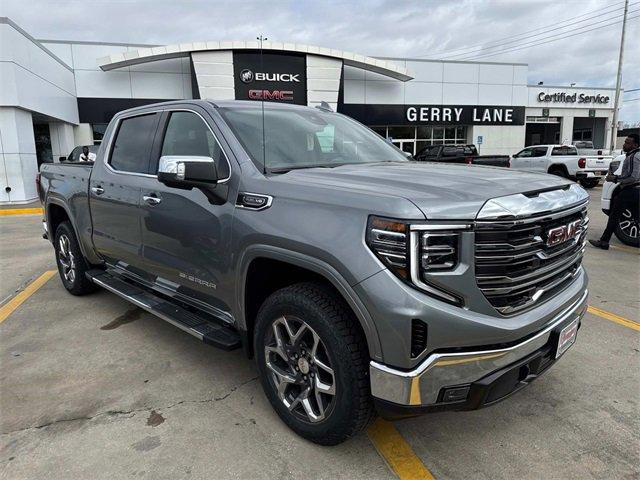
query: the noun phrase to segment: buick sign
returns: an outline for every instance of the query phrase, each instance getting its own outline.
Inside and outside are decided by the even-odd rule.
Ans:
[[[234,51],[233,56],[235,95],[236,99],[243,100],[274,101],[306,105],[307,101],[306,80],[306,56],[302,54],[278,52],[261,53],[253,51]]]

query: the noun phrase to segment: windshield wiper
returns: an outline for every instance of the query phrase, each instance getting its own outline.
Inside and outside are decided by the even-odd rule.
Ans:
[[[268,173],[286,173],[292,170],[306,169],[315,168],[331,168],[346,165],[350,163],[337,163],[335,164],[326,164],[304,165],[299,165],[287,167],[275,168],[270,168]]]

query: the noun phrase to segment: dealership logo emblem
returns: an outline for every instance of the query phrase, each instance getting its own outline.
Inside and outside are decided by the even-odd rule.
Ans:
[[[567,241],[577,238],[582,233],[581,220],[576,220],[568,224],[548,230],[546,245],[549,247],[553,247],[561,244]]]
[[[254,75],[252,71],[248,69],[245,69],[240,72],[240,78],[243,83],[251,83],[254,79]]]

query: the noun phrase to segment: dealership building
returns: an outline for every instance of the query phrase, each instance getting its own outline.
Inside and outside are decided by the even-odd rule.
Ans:
[[[276,101],[313,106],[326,102],[331,108],[363,122],[407,152],[414,153],[430,144],[477,144],[481,154],[512,154],[529,145],[589,140],[598,148],[609,146],[615,89],[527,85],[528,65],[517,63],[474,62],[370,57],[334,49],[290,43],[264,42],[262,53],[258,41],[212,41],[160,46],[35,39],[8,18],[0,18],[0,203],[28,203],[36,198],[35,177],[40,164],[69,154],[75,146],[99,143],[112,116],[120,110],[160,101],[180,99],[231,99]]]

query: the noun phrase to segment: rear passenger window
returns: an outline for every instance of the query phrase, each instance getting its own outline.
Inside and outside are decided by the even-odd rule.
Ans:
[[[199,116],[191,112],[172,112],[166,130],[161,156],[201,156],[210,157],[215,161],[218,174],[220,178],[225,178],[229,176],[229,166],[224,153],[216,139],[209,128]]]
[[[577,150],[575,147],[571,146],[564,146],[560,147],[553,147],[551,155],[554,156],[577,155]]]
[[[152,142],[157,122],[157,114],[149,114],[123,119],[120,123],[111,154],[110,165],[116,170],[125,172],[142,173],[148,173],[149,161]]]
[[[547,147],[537,147],[533,149],[533,153],[532,156],[535,157],[542,157],[546,156],[547,152]]]

